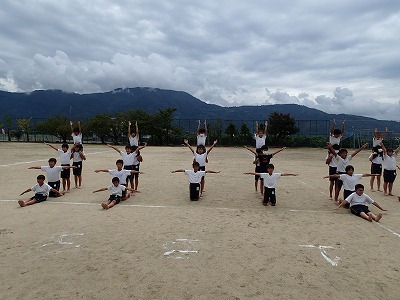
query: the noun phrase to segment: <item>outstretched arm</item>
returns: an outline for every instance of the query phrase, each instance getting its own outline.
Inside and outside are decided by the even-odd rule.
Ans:
[[[32,167],[27,168],[29,169],[41,169],[41,167],[39,166],[36,166]]]
[[[212,150],[217,143],[217,140],[215,140],[212,145],[212,147],[211,145],[207,151],[207,154]]]
[[[267,135],[268,125],[268,121],[266,119],[265,123],[264,134],[265,137]]]
[[[147,146],[147,142],[145,142],[143,146],[139,146],[135,151],[137,153],[138,152]]]
[[[102,188],[94,191],[92,192],[94,193],[102,191],[106,191],[108,189],[106,188]]]
[[[179,170],[171,171],[171,173],[181,172],[185,172],[185,170],[183,169],[177,169]]]
[[[362,177],[368,177],[381,176],[381,174],[373,174],[365,173],[367,174],[362,174]]]
[[[249,148],[246,146],[243,147],[248,150],[253,153],[253,154],[257,156],[258,155],[253,149]]]
[[[351,154],[352,158],[353,157],[358,154],[361,150],[365,149],[368,145],[368,143],[367,143],[363,145],[358,149]]]
[[[377,202],[373,202],[372,204],[377,207],[381,210],[383,211],[387,211],[387,209],[383,209]]]
[[[209,173],[215,173],[216,174],[221,172],[219,171],[217,171],[207,170],[204,172]]]
[[[119,153],[122,153],[120,152],[122,151],[117,148],[109,144],[107,144],[107,146],[113,149]]]
[[[58,149],[52,145],[47,143],[43,143],[46,145],[57,151],[58,151]]]
[[[323,177],[325,178],[340,178],[340,174],[332,174],[334,175],[329,175]]]
[[[272,152],[272,156],[276,155],[277,154],[287,148],[285,147],[282,148],[277,151],[273,153]]]
[[[184,139],[184,142],[185,146],[186,146],[190,149],[193,154],[194,154],[194,150],[193,149],[189,144],[187,139]]]
[[[254,172],[245,172],[242,174],[249,175],[255,175],[260,176],[260,173]]]
[[[334,118],[333,123],[330,133],[332,136],[334,133],[335,128],[336,126],[336,122]]]
[[[294,173],[281,173],[281,176],[297,176],[300,174]]]
[[[109,171],[110,170],[103,169],[99,169],[94,171],[97,173],[101,172],[105,172],[108,173]]]
[[[336,211],[341,207],[345,206],[348,202],[345,200],[343,200],[338,206],[334,208],[334,211]]]
[[[82,132],[81,123],[79,119],[78,121],[78,125],[79,133],[82,134]]]
[[[30,188],[26,190],[19,195],[21,196],[26,193],[31,191],[31,188]]]

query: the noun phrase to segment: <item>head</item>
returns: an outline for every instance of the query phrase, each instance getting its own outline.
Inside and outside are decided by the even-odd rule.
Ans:
[[[337,154],[342,158],[345,159],[347,158],[348,153],[347,149],[341,148],[338,152]]]
[[[340,145],[337,144],[333,144],[332,147],[335,151],[335,153],[339,153],[338,152],[340,149]],[[330,147],[328,151],[330,154],[331,152]]]
[[[196,172],[199,170],[200,166],[198,162],[193,162],[192,166],[195,173]]]
[[[197,145],[196,152],[196,153],[201,154],[205,153],[206,151],[205,147],[203,146],[205,145],[199,145],[198,147]]]
[[[43,175],[38,175],[37,178],[37,182],[39,185],[43,185],[43,184],[45,180],[45,176]]]
[[[269,148],[267,147],[269,146],[263,145],[261,148],[262,152],[265,153],[267,152]]]
[[[387,154],[388,156],[392,156],[394,152],[395,151],[391,148],[387,149]]]
[[[345,170],[346,174],[350,175],[351,176],[353,175],[354,171],[354,167],[351,165],[347,165],[349,166],[346,166]]]
[[[274,170],[274,165],[272,164],[268,164],[267,167],[267,172],[270,174],[272,174]]]
[[[69,145],[67,143],[63,143],[62,146],[62,150],[65,152],[67,152],[69,148]]]
[[[130,145],[126,145],[125,148],[126,153],[129,153],[127,154],[132,153],[132,147]]]
[[[257,148],[256,151],[256,153],[260,155],[261,154],[263,154],[263,152],[262,148]]]
[[[339,129],[334,129],[333,134],[334,137],[336,138],[340,137],[340,136],[342,133],[343,132]]]
[[[201,135],[205,135],[206,131],[205,128],[200,128],[198,132],[200,136]]]
[[[54,167],[57,162],[56,158],[50,158],[48,161],[48,163],[50,167]]]
[[[75,144],[74,150],[75,152],[79,152],[83,150],[83,146],[81,144],[77,144],[76,146]]]
[[[118,177],[113,177],[112,180],[113,185],[117,187],[119,185],[120,181]]]
[[[118,170],[122,170],[123,166],[123,160],[122,159],[118,159],[116,162],[116,165]]]
[[[357,194],[357,195],[361,196],[363,194],[364,190],[364,186],[361,184],[356,184],[355,186],[355,190]]]
[[[264,131],[262,130],[258,130],[257,134],[258,134],[259,137],[263,137],[264,135]]]
[[[75,135],[79,135],[80,131],[78,127],[77,127],[73,129],[73,134]]]

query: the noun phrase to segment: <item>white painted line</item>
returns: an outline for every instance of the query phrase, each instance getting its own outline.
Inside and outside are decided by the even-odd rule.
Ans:
[[[385,226],[380,223],[375,223],[377,224],[381,227],[385,229],[391,233],[398,237],[400,237],[400,234],[398,233],[397,233],[391,229]]]
[[[333,213],[333,211],[319,210],[300,210],[292,209],[288,211],[293,212],[299,212],[314,213],[319,213],[323,212],[327,213],[330,212],[328,213]]]

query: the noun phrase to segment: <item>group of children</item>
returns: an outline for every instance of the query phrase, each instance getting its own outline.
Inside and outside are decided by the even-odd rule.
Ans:
[[[47,143],[45,144],[57,151],[60,158],[61,166],[56,166],[57,158],[50,158],[48,161],[48,166],[41,166],[31,167],[28,169],[40,169],[47,174],[47,183],[45,182],[46,176],[41,174],[37,178],[37,183],[31,188],[20,194],[20,196],[30,191],[36,192],[34,196],[26,200],[19,200],[18,202],[21,207],[45,201],[49,197],[59,197],[71,191],[70,170],[73,169],[75,188],[80,189],[82,185],[82,162],[87,159],[82,144],[82,133],[80,121],[78,121],[78,126],[74,128],[70,120],[71,134],[73,141],[73,145],[70,151],[67,143],[62,144],[61,150]],[[122,158],[116,162],[117,169],[111,170],[97,170],[94,172],[107,172],[113,176],[111,185],[101,189],[95,191],[111,190],[111,194],[108,200],[102,203],[102,207],[106,209],[110,208],[121,201],[130,197],[130,192],[138,192],[138,177],[140,173],[139,168],[140,163],[143,159],[139,152],[147,145],[139,147],[138,125],[136,121],[135,131],[131,133],[131,121],[128,124],[128,135],[130,144],[125,147],[125,151],[121,151],[115,147],[108,145],[110,147],[119,152]],[[62,190],[60,193],[61,184],[62,180]],[[131,188],[127,187],[130,182]],[[72,158],[72,166],[70,163]]]

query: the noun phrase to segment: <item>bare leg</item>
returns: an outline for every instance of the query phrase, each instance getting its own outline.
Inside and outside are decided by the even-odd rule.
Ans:
[[[100,205],[104,208],[102,209],[108,209],[109,208],[108,203],[104,202]]]
[[[110,203],[109,201],[108,208],[112,208],[116,203],[115,199],[114,201],[113,199]]]
[[[335,193],[334,198],[335,202],[336,202],[340,201],[338,199],[340,192],[340,188],[336,185],[335,189]]]
[[[37,202],[36,199],[29,199],[25,201],[21,200],[18,201],[18,204],[22,207],[34,204]]]
[[[377,190],[380,191],[381,191],[380,188],[381,180],[381,176],[377,176]]]
[[[389,182],[388,185],[388,195],[393,196],[392,191],[393,186],[393,182]]]
[[[388,182],[384,182],[383,185],[384,195],[387,196],[388,194],[387,189],[388,191]]]
[[[132,175],[129,180],[130,182],[131,188],[134,189],[134,181]]]
[[[135,188],[133,189],[137,190],[138,188],[138,178],[136,175],[135,180]]]
[[[74,175],[75,188],[78,188],[78,176],[76,175]]]
[[[257,194],[258,190],[258,182],[259,181],[255,180],[255,191]]]
[[[374,213],[369,213],[369,214],[372,218],[374,220],[377,222],[380,222],[378,221],[382,218],[382,214],[380,213],[377,215],[372,214]]]
[[[264,180],[260,179],[260,191],[262,196],[264,193],[264,188],[263,181]]]
[[[70,188],[71,182],[70,178],[67,178],[67,192],[70,192]]]
[[[329,191],[330,197],[329,195],[330,199],[333,199],[333,189],[335,185],[335,182],[334,181],[330,181]]]
[[[66,178],[63,178],[62,181],[63,188],[63,192],[67,191],[66,190]]]
[[[200,184],[200,195],[201,197],[204,190],[205,180],[204,182],[204,177],[203,177]]]
[[[80,175],[78,176],[79,182],[79,188],[81,188],[82,184],[82,176]]]
[[[374,191],[373,186],[374,181],[375,177],[374,176],[370,178],[370,190],[373,191]]]
[[[371,222],[372,222],[372,218],[370,214],[372,213],[368,213],[368,216],[366,213],[362,212],[360,213],[360,217],[362,217],[362,218]]]

